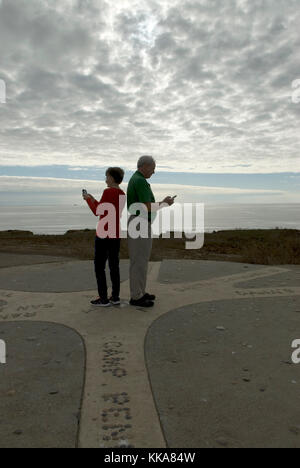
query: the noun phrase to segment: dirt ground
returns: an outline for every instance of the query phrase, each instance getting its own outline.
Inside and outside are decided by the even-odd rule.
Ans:
[[[277,229],[273,230],[243,230],[221,231],[205,234],[203,248],[187,250],[185,246],[186,239],[184,237],[179,239],[175,238],[172,232],[169,239],[157,238],[153,240],[153,245],[151,261],[159,261],[165,259],[178,259],[228,261],[257,264],[274,265],[300,264],[300,230],[284,230]],[[79,230],[77,231],[69,231],[63,235],[36,235],[28,231],[0,231],[0,252],[24,254],[46,255],[70,257],[85,260],[94,258],[94,246],[95,230]],[[122,238],[120,259],[128,259],[127,240]]]

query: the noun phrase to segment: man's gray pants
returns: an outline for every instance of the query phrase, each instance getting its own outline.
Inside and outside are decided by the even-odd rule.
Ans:
[[[130,261],[130,287],[131,299],[136,300],[140,299],[145,295],[146,291],[147,278],[148,268],[148,263],[150,259],[152,247],[152,235],[151,224],[147,222],[148,237],[146,238],[141,237],[135,238],[130,237],[130,223],[133,218],[134,217],[130,217],[128,224],[128,246]]]

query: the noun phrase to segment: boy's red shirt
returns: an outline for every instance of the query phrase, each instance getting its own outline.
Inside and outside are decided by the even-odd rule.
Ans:
[[[122,189],[112,187],[104,190],[100,201],[90,198],[86,200],[92,212],[97,216],[97,209],[100,204],[105,203],[110,203],[114,205],[116,210],[116,237],[107,236],[107,238],[113,238],[120,239],[120,219],[122,215],[122,212],[125,206],[126,202],[126,196]],[[99,217],[99,221],[107,215],[107,210],[105,213]],[[122,196],[121,200],[121,204],[119,197]],[[106,227],[107,230],[107,224]]]

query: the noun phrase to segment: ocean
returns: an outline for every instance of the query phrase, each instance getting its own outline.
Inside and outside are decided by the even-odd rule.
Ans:
[[[97,219],[89,209],[87,205],[82,205],[16,206],[0,206],[0,231],[9,230],[27,230],[31,231],[35,234],[64,234],[67,230],[96,229]],[[300,204],[226,204],[212,205],[206,204],[204,208],[205,217],[204,230],[206,232],[237,229],[272,229],[277,228],[300,229]],[[189,227],[185,226],[185,232],[189,231],[195,227]]]

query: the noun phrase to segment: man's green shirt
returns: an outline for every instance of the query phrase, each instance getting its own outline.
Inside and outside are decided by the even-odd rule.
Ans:
[[[131,214],[135,215],[139,215],[140,211],[130,210],[131,205],[135,203],[155,203],[155,198],[150,185],[145,178],[141,172],[136,171],[131,178],[128,184],[127,193],[127,204],[128,210]],[[148,212],[148,221],[153,222],[156,217],[156,212],[152,213]]]

